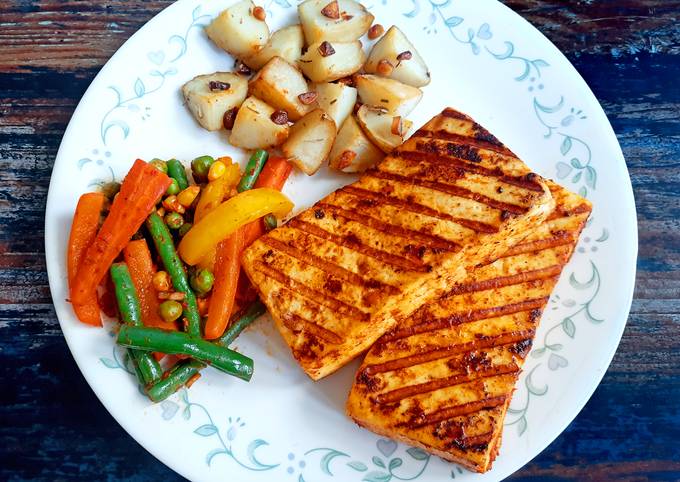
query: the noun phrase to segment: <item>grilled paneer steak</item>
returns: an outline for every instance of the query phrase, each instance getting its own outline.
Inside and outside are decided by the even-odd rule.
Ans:
[[[496,258],[527,235],[529,228],[543,222],[553,209],[554,201],[543,179],[535,174],[486,130],[465,115],[447,108],[358,181],[334,192],[281,227],[258,240],[245,252],[242,260],[246,273],[254,284],[298,362],[311,378],[317,380],[335,371],[366,350],[384,333],[426,303],[439,298],[448,287],[464,278],[468,270]]]
[[[473,270],[463,282],[452,284],[449,291],[435,303],[425,306],[381,337],[370,350],[357,374],[347,405],[348,414],[360,425],[380,434],[423,448],[441,457],[458,463],[474,471],[484,472],[489,469],[498,451],[505,414],[518,376],[531,345],[542,312],[564,266],[568,262],[592,207],[588,201],[549,182],[557,206],[547,221],[532,230],[530,235],[493,263]]]

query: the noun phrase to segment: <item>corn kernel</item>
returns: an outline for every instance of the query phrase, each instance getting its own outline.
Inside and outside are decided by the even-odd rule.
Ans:
[[[226,172],[226,165],[221,161],[217,160],[210,166],[208,174],[208,180],[213,181],[222,177]]]
[[[152,279],[152,283],[155,290],[159,292],[165,292],[170,290],[171,282],[170,276],[167,272],[163,271],[158,271],[153,275]]]

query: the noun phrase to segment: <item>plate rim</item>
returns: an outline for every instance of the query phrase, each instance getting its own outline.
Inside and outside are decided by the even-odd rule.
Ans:
[[[579,387],[581,395],[574,406],[573,415],[565,417],[562,423],[556,424],[559,429],[552,435],[541,437],[531,445],[539,449],[519,464],[513,464],[516,468],[495,475],[502,479],[521,469],[541,453],[566,430],[581,412],[600,384],[609,367],[618,348],[630,315],[637,276],[637,262],[639,243],[639,237],[635,199],[629,172],[622,149],[615,132],[601,104],[581,74],[559,48],[542,32],[518,13],[498,0],[489,0],[506,11],[505,13],[514,17],[536,33],[546,42],[546,50],[563,65],[569,66],[575,75],[574,80],[591,100],[602,120],[599,124],[616,143],[614,153],[623,164],[625,187],[622,191],[627,205],[627,210],[633,215],[630,221],[631,233],[625,233],[626,242],[631,244],[630,249],[632,265],[630,279],[625,293],[618,296],[623,305],[621,316],[625,313],[625,319],[621,322],[617,321],[618,329],[610,328],[615,335],[602,354],[603,366],[590,376],[588,385]],[[84,108],[86,98],[91,96],[93,86],[100,78],[105,77],[112,68],[112,61],[116,58],[124,55],[130,47],[131,41],[150,25],[162,22],[164,18],[193,0],[180,0],[168,6],[156,14],[129,37],[125,41],[107,61],[93,79],[78,103],[65,130],[56,155],[50,180],[46,204],[44,231],[46,266],[53,305],[63,334],[70,352],[85,380],[109,414],[132,438],[148,452],[172,470],[185,477],[190,478],[191,473],[175,460],[147,447],[139,431],[134,428],[132,423],[126,423],[124,417],[116,415],[116,410],[104,403],[103,390],[97,389],[79,360],[72,343],[64,330],[63,311],[54,302],[56,291],[56,284],[61,282],[57,274],[58,269],[50,259],[55,259],[54,248],[48,242],[48,215],[56,189],[54,181],[54,168],[63,156],[64,140],[72,134],[73,125],[72,121]]]

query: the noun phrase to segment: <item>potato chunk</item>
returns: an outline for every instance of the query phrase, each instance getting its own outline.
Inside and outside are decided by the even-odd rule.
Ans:
[[[378,107],[384,109],[389,113],[405,117],[413,110],[422,98],[422,91],[415,87],[400,82],[395,80],[373,75],[358,75],[356,78],[356,85],[361,102],[370,106]]]
[[[415,87],[421,87],[431,83],[430,73],[425,62],[413,45],[399,28],[392,26],[382,38],[375,44],[370,52],[364,69],[367,73],[383,75],[378,67],[379,63],[385,59],[393,68],[387,77]]]
[[[328,156],[336,136],[336,128],[333,120],[320,109],[316,109],[303,117],[291,128],[289,137],[282,147],[282,152],[291,162],[308,175],[312,175],[317,171]]]
[[[301,25],[293,25],[281,29],[273,33],[265,46],[253,56],[243,59],[246,64],[253,69],[259,70],[274,57],[280,57],[288,62],[292,64],[296,64],[302,54],[302,49],[304,46],[304,35]]]
[[[246,58],[254,55],[266,45],[269,38],[269,30],[267,24],[253,16],[254,3],[250,0],[243,0],[226,9],[207,26],[205,30],[210,39],[219,47],[226,51],[236,58]]]
[[[342,83],[319,83],[314,86],[314,90],[318,93],[317,101],[320,108],[324,110],[334,121],[338,130],[343,124],[346,118],[351,114],[357,99],[357,91],[355,88]]]
[[[210,131],[222,129],[223,125],[223,117],[226,112],[241,105],[247,96],[248,84],[246,79],[233,73],[217,72],[212,74],[200,75],[185,83],[181,90],[188,108],[201,126]]]
[[[294,121],[299,119],[316,106],[303,104],[297,96],[309,91],[308,84],[299,70],[294,66],[279,57],[273,57],[265,66],[249,83],[249,92],[277,109],[287,111],[289,119]]]
[[[376,164],[384,157],[384,153],[377,147],[376,147],[361,129],[353,115],[347,117],[339,131],[330,154],[329,166],[333,169],[346,173],[353,173],[362,172]]]
[[[335,80],[354,74],[360,70],[365,60],[365,54],[363,51],[361,42],[357,40],[353,42],[320,42],[310,45],[307,51],[299,60],[299,65],[304,74],[314,82],[329,82]]]
[[[412,122],[395,115],[390,114],[383,110],[372,108],[364,104],[357,112],[357,116],[359,123],[366,134],[383,152],[388,153],[402,144],[406,135],[412,124]]]
[[[308,45],[325,40],[348,42],[358,39],[366,33],[375,17],[367,11],[363,5],[356,1],[350,0],[308,0],[298,5],[298,14],[303,27],[306,40]]]
[[[264,102],[252,96],[246,99],[243,103],[237,114],[230,137],[230,143],[235,146],[247,149],[265,149],[282,144],[288,137],[289,131],[289,127],[287,123],[282,125],[277,124],[272,121],[271,116],[276,110]]]

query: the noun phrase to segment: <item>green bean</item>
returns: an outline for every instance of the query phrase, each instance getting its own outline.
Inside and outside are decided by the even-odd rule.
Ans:
[[[167,163],[168,175],[172,178],[176,180],[179,186],[179,190],[181,191],[187,188],[189,185],[184,165],[176,159],[170,159]]]
[[[117,343],[121,346],[149,351],[156,351],[169,354],[187,355],[212,366],[226,373],[246,381],[251,379],[253,371],[253,360],[237,352],[199,338],[192,337],[185,333],[154,328],[123,326],[118,333]]]
[[[266,150],[258,149],[253,153],[248,162],[244,174],[236,188],[239,193],[253,188],[254,185],[268,158],[268,154]]]
[[[167,398],[188,382],[193,377],[205,366],[203,363],[191,359],[181,361],[170,370],[166,377],[149,387],[146,393],[153,402],[160,402]]]
[[[265,229],[267,232],[277,228],[278,226],[278,222],[276,218],[272,213],[268,214],[263,218]]]
[[[110,269],[111,277],[114,285],[116,297],[123,322],[131,326],[142,326],[141,309],[138,297],[126,263],[114,263]],[[150,353],[140,352],[133,350],[129,350],[131,358],[135,367],[140,383],[144,386],[159,380],[163,372],[159,364]]]
[[[195,295],[189,284],[187,274],[179,257],[174,246],[173,239],[166,225],[161,217],[153,211],[147,219],[146,224],[150,232],[157,250],[163,262],[165,267],[171,278],[175,289],[185,294],[184,307],[184,315],[187,321],[187,330],[190,335],[196,337],[201,337],[201,331],[200,324],[201,320]]]
[[[227,347],[238,337],[240,333],[256,319],[266,312],[266,307],[260,300],[256,300],[243,312],[235,314],[236,320],[232,322],[227,330],[216,342],[218,344],[222,346]]]

